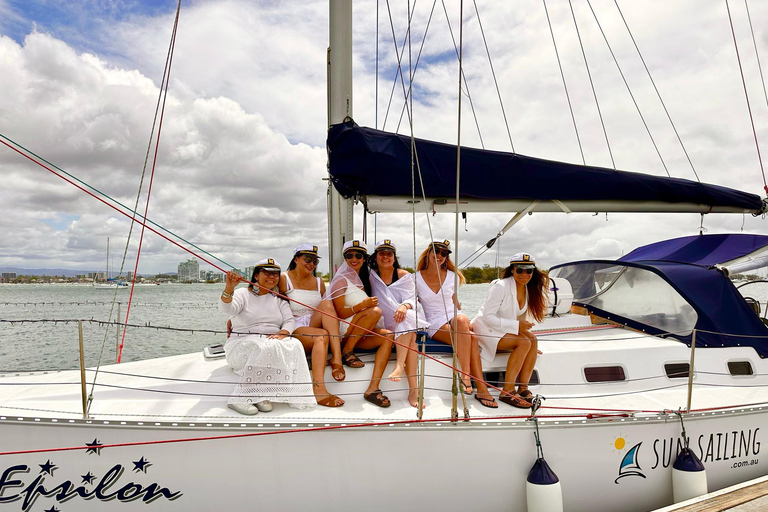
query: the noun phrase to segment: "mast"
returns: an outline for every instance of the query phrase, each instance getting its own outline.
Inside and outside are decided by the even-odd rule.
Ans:
[[[352,0],[329,0],[329,46],[327,52],[328,127],[341,122],[348,116],[352,118]],[[329,269],[332,278],[336,270],[343,262],[341,252],[343,243],[354,238],[353,200],[342,198],[329,179],[327,192]]]

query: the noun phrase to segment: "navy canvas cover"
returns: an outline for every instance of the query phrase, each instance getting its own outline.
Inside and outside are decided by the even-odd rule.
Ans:
[[[761,211],[762,204],[759,196],[723,187],[683,179],[654,176],[638,173],[538,159],[518,154],[461,147],[461,197],[488,200],[572,200],[659,201],[669,203],[687,203]],[[334,185],[341,195],[348,198],[356,196],[411,196],[411,137],[358,126],[351,120],[331,127],[328,134],[329,171]],[[457,146],[419,139],[415,142],[425,194],[429,197],[455,197]],[[416,194],[421,196],[421,183],[416,173]]]
[[[703,265],[712,265],[721,264],[747,255],[768,245],[768,236],[747,234],[716,234],[706,235],[702,234],[666,240],[637,248],[621,258],[620,261],[662,260],[692,263]]]
[[[633,261],[590,260],[555,266],[551,270],[577,264],[603,263],[639,267],[655,273],[671,285],[696,311],[698,318],[695,326],[697,347],[723,347],[750,346],[754,348],[761,358],[768,357],[768,329],[747,303],[729,279],[717,268],[693,264],[663,261]],[[575,301],[597,315],[622,323],[626,323],[629,327],[657,335],[666,335],[678,339],[690,346],[693,335],[668,334],[652,326],[627,318],[623,318],[610,311],[605,311],[588,304],[579,303],[577,298]],[[583,295],[591,295],[594,291],[585,290]],[[580,292],[574,291],[578,297]]]

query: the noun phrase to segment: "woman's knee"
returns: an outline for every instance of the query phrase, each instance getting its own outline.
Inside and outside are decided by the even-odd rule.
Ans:
[[[335,316],[336,314],[336,310],[333,305],[331,301],[327,300],[325,300],[320,302],[317,309],[323,312],[331,314]]]
[[[382,315],[382,310],[377,306],[375,306],[375,307],[367,309],[366,312],[371,318],[375,318],[374,317],[378,320]]]

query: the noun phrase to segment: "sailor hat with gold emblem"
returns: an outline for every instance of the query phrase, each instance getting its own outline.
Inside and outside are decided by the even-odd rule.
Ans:
[[[385,250],[389,250],[396,253],[396,246],[392,243],[390,239],[384,239],[377,242],[374,251]]]
[[[302,244],[295,248],[294,253],[294,257],[298,255],[306,254],[314,256],[320,258],[318,254],[318,247],[310,244]]]
[[[510,265],[514,265],[523,268],[535,268],[535,261],[534,257],[530,253],[521,253],[513,254],[510,260]]]
[[[357,240],[352,240],[345,243],[343,247],[343,254],[351,250],[355,250],[367,254],[367,247],[365,243],[361,241]]]
[[[254,266],[254,270],[276,270],[280,271],[281,269],[280,265],[272,258],[269,258],[258,261]]]
[[[431,244],[435,249],[443,249],[448,251],[448,253],[452,253],[452,251],[450,248],[450,244],[449,240],[445,240],[441,242],[440,241],[436,241]]]

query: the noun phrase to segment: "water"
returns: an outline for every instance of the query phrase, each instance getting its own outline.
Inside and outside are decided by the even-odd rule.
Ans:
[[[166,284],[158,286],[140,286],[135,288],[129,323],[148,327],[127,328],[122,358],[123,362],[201,351],[204,346],[225,342],[225,334],[168,331],[154,328],[163,326],[186,329],[224,331],[226,318],[217,310],[217,302],[224,284]],[[48,284],[0,285],[0,320],[67,320],[90,319],[106,321],[110,318],[111,300],[115,294],[115,290],[95,289],[88,285]],[[78,336],[77,322],[11,324],[3,321],[0,325],[0,371],[70,369],[79,367]],[[116,326],[107,327],[84,322],[83,329],[86,366],[116,362]],[[484,301],[490,284],[468,284],[460,288],[459,297],[464,313],[472,319]],[[122,302],[119,321],[124,321],[130,290],[117,290],[117,300]],[[112,321],[117,319],[116,307],[112,313]]]

